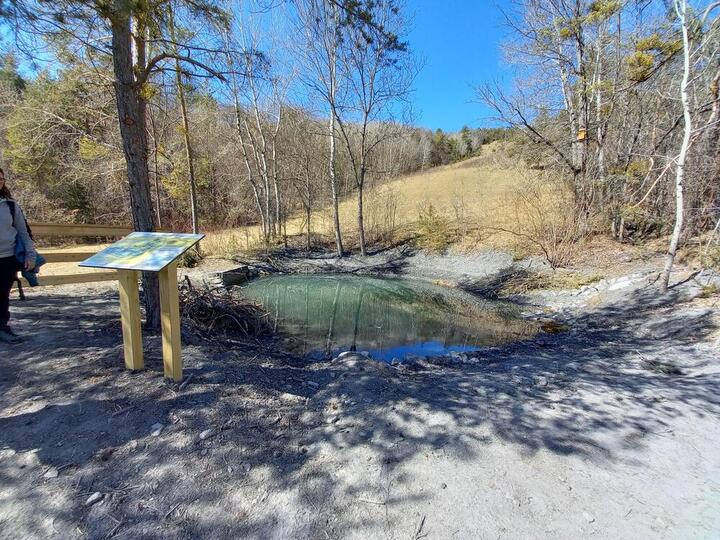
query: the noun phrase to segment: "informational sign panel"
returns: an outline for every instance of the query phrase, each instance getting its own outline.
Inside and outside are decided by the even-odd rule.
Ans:
[[[202,239],[205,235],[199,234],[140,232],[134,232],[80,263],[79,266],[87,267],[158,272],[164,268]]]

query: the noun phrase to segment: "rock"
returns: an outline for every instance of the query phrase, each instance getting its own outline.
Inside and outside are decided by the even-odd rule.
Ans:
[[[345,359],[349,357],[355,356],[358,354],[352,351],[346,351],[341,353],[334,359],[337,360],[341,360]]]
[[[397,358],[393,358],[391,361],[391,365],[393,366],[397,366],[401,364],[401,361]]]
[[[54,467],[50,467],[45,473],[43,476],[44,478],[49,479],[57,478],[59,474],[58,470]]]
[[[163,429],[164,429],[164,425],[161,423],[156,423],[151,426],[151,435],[155,437],[159,436]]]
[[[548,379],[544,376],[537,376],[533,378],[533,383],[534,385],[544,387],[548,385]]]
[[[338,421],[338,417],[336,416],[329,416],[325,421],[326,424],[332,424],[337,422]]]
[[[447,488],[447,484],[446,483],[442,483],[441,485],[441,489],[445,489]]]
[[[230,287],[243,284],[251,277],[253,277],[253,271],[249,266],[245,265],[234,269],[219,273],[218,276],[225,287]]]
[[[220,384],[225,382],[226,377],[224,373],[217,371],[211,372],[205,375],[203,378],[207,383],[212,384]]]
[[[586,523],[592,523],[595,521],[595,517],[588,513],[589,512],[584,512],[583,515],[584,519],[588,522]]]
[[[201,432],[199,436],[200,440],[206,440],[216,435],[215,429],[214,428],[210,428]]]
[[[250,463],[243,463],[241,467],[242,467],[242,469],[245,473],[249,473],[252,467]]]
[[[101,501],[104,497],[104,495],[100,492],[96,492],[91,495],[88,498],[85,503],[85,506],[91,506]]]

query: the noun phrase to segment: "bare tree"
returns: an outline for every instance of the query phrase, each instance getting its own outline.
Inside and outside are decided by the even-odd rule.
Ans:
[[[345,88],[339,88],[338,69],[341,30],[340,8],[337,3],[331,0],[303,0],[297,2],[298,22],[298,29],[304,37],[303,45],[297,49],[306,74],[303,78],[304,83],[327,104],[329,117],[328,134],[328,175],[332,198],[334,231],[337,257],[344,256],[339,214],[339,200],[336,161],[336,110]]]
[[[191,222],[192,230],[194,234],[199,234],[199,225],[197,195],[197,187],[189,121],[182,76],[182,72],[180,62],[176,55],[175,60],[175,67],[176,85],[182,121],[182,129],[188,173],[190,192]],[[177,56],[176,36],[174,17],[172,6],[172,2],[168,2],[168,25],[171,38],[173,42],[173,51]]]
[[[693,140],[693,124],[692,111],[690,103],[689,89],[692,68],[694,62],[693,57],[699,51],[693,49],[693,44],[691,36],[693,22],[697,23],[697,27],[702,28],[707,18],[713,10],[720,6],[719,2],[714,2],[707,7],[703,16],[697,21],[692,20],[687,0],[673,0],[673,8],[677,17],[679,29],[682,36],[682,50],[683,64],[682,78],[679,86],[684,125],[683,136],[679,153],[675,162],[675,222],[668,250],[666,255],[664,268],[660,278],[660,288],[662,293],[667,292],[671,272],[683,229],[685,211],[684,206],[685,189],[684,185],[686,165],[689,150]],[[713,103],[714,110],[709,123],[706,127],[712,127],[712,123],[717,121],[716,97]]]
[[[381,1],[373,5],[372,17],[387,31],[383,39],[371,39],[358,27],[346,27],[343,36],[341,54],[341,76],[347,88],[347,101],[341,105],[334,100],[329,101],[332,112],[335,117],[351,163],[357,196],[357,216],[360,250],[362,255],[366,255],[366,245],[363,204],[364,191],[370,159],[381,143],[400,135],[402,131],[394,122],[394,108],[408,97],[416,68],[411,64],[405,43],[399,42],[398,37],[403,30],[401,16],[394,1]]]

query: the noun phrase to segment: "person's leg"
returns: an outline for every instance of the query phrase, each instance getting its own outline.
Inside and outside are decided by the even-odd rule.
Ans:
[[[14,256],[5,258],[0,258],[0,329],[7,329],[9,324],[10,317],[9,308],[9,296],[17,274],[17,264]]]

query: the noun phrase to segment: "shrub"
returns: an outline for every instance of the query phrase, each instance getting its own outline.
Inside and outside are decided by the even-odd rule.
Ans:
[[[420,208],[418,220],[419,246],[430,251],[442,251],[448,247],[452,240],[452,235],[449,224],[447,219],[437,213],[431,202]]]

